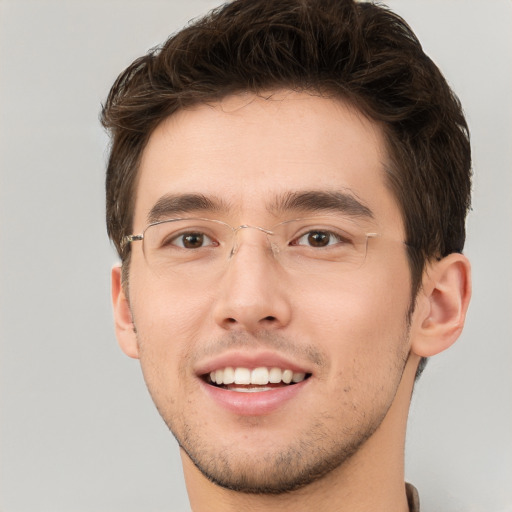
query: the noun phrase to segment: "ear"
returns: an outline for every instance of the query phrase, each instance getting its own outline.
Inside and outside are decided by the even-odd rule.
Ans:
[[[455,253],[449,255],[441,260],[428,265],[424,273],[422,287],[418,294],[414,319],[414,336],[411,343],[411,351],[422,357],[430,357],[450,347],[456,340],[462,332],[471,295],[471,271],[468,259],[461,254]]]
[[[133,321],[129,303],[122,286],[122,267],[117,265],[112,268],[111,276],[112,298],[116,336],[119,344],[124,353],[130,357],[135,358],[139,357],[135,326]]]

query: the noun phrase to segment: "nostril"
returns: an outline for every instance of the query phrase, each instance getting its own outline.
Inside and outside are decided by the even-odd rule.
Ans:
[[[273,322],[277,320],[277,318],[273,316],[268,316],[263,319],[264,320]]]

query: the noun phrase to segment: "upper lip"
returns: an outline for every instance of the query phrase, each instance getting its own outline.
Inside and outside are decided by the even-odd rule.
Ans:
[[[289,369],[295,372],[312,373],[311,369],[299,363],[295,362],[280,354],[268,351],[260,352],[250,352],[239,350],[237,351],[231,351],[199,362],[195,368],[195,373],[199,376],[204,375],[216,370],[231,367],[235,368],[240,367],[252,369],[260,367]]]

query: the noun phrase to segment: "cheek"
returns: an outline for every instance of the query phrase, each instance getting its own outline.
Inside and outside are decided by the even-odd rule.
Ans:
[[[165,280],[156,276],[143,264],[137,270],[132,272],[133,278],[130,283],[130,301],[134,318],[138,331],[151,332],[155,340],[165,337],[173,339],[178,338],[185,333],[192,333],[200,328],[199,318],[204,318],[206,306],[211,300],[207,293],[187,293],[186,289],[176,289],[171,280]]]
[[[173,296],[170,292],[160,293],[154,286],[149,294],[140,294],[141,300],[134,300],[133,312],[137,330],[140,363],[145,382],[151,396],[160,414],[168,425],[176,425],[183,413],[187,401],[194,391],[187,373],[195,345],[200,338],[201,318],[205,318],[196,301]]]
[[[390,365],[396,364],[398,354],[403,355],[406,350],[403,343],[407,332],[406,316],[410,303],[410,289],[408,273],[403,271],[403,266],[401,272],[388,271],[379,276],[368,276],[361,273],[351,275],[338,280],[336,284],[324,282],[324,286],[304,287],[298,290],[296,297],[296,308],[301,324],[299,329],[307,334],[311,340],[322,345],[330,356],[333,372],[351,371],[387,372]]]
[[[204,338],[204,325],[211,309],[211,298],[206,294],[188,295],[183,297],[183,292],[174,291],[171,285],[167,286],[161,282],[144,275],[141,271],[130,287],[130,301],[139,345],[140,361],[145,378],[149,386],[151,381],[175,381],[184,371],[186,367],[185,363],[199,341]]]

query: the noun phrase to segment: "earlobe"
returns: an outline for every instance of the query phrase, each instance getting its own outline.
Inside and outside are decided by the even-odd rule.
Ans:
[[[463,328],[471,294],[471,273],[469,261],[461,254],[455,253],[449,255],[441,260],[428,265],[424,273],[423,284],[418,297],[415,318],[414,336],[411,345],[412,351],[422,357],[430,357],[450,347],[460,335]]]
[[[111,274],[111,288],[114,316],[116,336],[119,344],[124,353],[130,357],[135,358],[139,357],[135,327],[133,321],[129,303],[122,286],[122,270],[120,266],[113,266]]]

